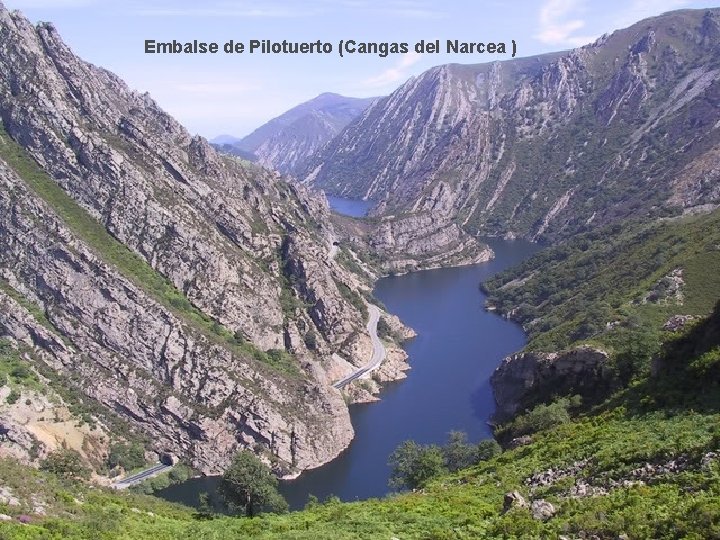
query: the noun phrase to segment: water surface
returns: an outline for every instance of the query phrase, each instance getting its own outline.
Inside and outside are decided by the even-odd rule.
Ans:
[[[346,501],[384,496],[389,490],[387,484],[390,471],[387,465],[388,455],[403,441],[411,439],[421,443],[444,443],[450,430],[464,430],[472,442],[491,437],[488,421],[495,407],[489,381],[490,376],[503,357],[523,348],[526,337],[519,326],[483,309],[485,296],[478,288],[479,283],[494,274],[525,259],[539,248],[525,241],[490,241],[497,257],[491,262],[466,267],[425,271],[379,280],[374,293],[390,310],[418,332],[418,337],[405,344],[412,368],[407,379],[386,386],[378,403],[351,406],[351,416],[356,435],[350,447],[336,460],[318,469],[306,472],[298,479],[281,483],[281,490],[293,508],[303,508],[310,493],[322,500],[333,494]],[[165,490],[160,494],[167,499],[196,505],[198,492],[215,490],[216,480],[203,477]]]
[[[340,214],[358,218],[366,216],[368,212],[372,207],[374,203],[372,201],[349,199],[327,195],[326,197],[332,210]]]

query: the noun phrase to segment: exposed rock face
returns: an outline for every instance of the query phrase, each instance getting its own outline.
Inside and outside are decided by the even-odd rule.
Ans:
[[[295,175],[305,167],[307,160],[354,119],[362,114],[375,98],[351,98],[332,93],[323,93],[317,97],[301,104],[268,122],[238,142],[231,144],[229,150],[253,153],[261,164],[287,174]]]
[[[671,12],[605,36],[593,44],[568,52],[473,66],[451,65],[436,67],[410,80],[388,97],[377,101],[311,160],[305,172],[305,180],[329,192],[377,201],[376,216],[426,213],[437,220],[454,220],[471,234],[516,235],[532,239],[552,240],[632,215],[669,213],[707,203],[720,203],[718,155],[720,151],[720,108],[716,106],[720,92],[720,9]]]
[[[364,364],[370,342],[360,304],[342,292],[368,287],[364,280],[336,262],[330,248],[335,237],[324,201],[262,169],[216,153],[204,139],[191,136],[146,95],[133,92],[115,75],[77,59],[49,23],[34,27],[18,13],[10,13],[0,4],[0,250],[0,279],[43,313],[49,324],[43,325],[28,309],[6,295],[1,296],[0,334],[34,347],[45,363],[71,378],[81,391],[144,429],[159,450],[169,450],[208,474],[221,471],[237,448],[263,446],[296,469],[312,468],[330,460],[349,444],[353,434],[346,405],[324,370],[328,357],[341,350],[351,363]],[[133,274],[93,240],[99,226],[140,257],[121,256],[138,270]],[[269,351],[277,358],[288,352],[296,374],[270,368],[259,351]],[[62,187],[63,197],[44,186]],[[201,312],[187,311],[188,301]]]
[[[549,519],[557,513],[556,507],[551,503],[543,499],[539,499],[532,501],[530,509],[534,519],[544,521]]]
[[[504,497],[503,507],[503,511],[506,512],[514,508],[528,508],[528,504],[526,499],[517,491],[513,491],[505,494]]]
[[[390,217],[383,221],[369,236],[368,240],[372,251],[381,254],[383,259],[382,268],[389,273],[399,274],[420,269],[436,268],[441,266],[470,264],[486,262],[495,255],[488,246],[479,244],[464,232],[457,224],[447,220],[437,219],[427,214],[419,214],[398,219]]]
[[[644,296],[641,301],[642,303],[669,304],[683,305],[684,299],[683,289],[685,282],[683,278],[683,268],[677,268],[661,279],[655,284],[651,291]]]
[[[690,315],[672,315],[663,325],[663,329],[667,331],[677,332],[685,328],[687,324],[695,320],[697,317]]]
[[[528,396],[552,389],[558,393],[565,390],[574,390],[580,392],[584,389],[592,389],[605,375],[608,354],[604,351],[589,347],[580,347],[576,349],[557,353],[525,352],[506,357],[490,378],[497,405],[495,419],[502,420],[510,417],[520,410]]]
[[[0,331],[45,351],[49,363],[61,373],[73,374],[83,390],[101,403],[135,420],[151,435],[158,448],[167,448],[191,460],[201,471],[218,473],[226,465],[239,445],[252,447],[256,443],[272,446],[278,457],[301,468],[313,467],[331,458],[335,452],[348,444],[352,437],[347,410],[339,394],[311,380],[296,380],[273,373],[264,366],[206,338],[99,259],[67,229],[47,206],[40,201],[0,162],[0,234],[8,241],[0,257],[3,276],[20,288],[34,286],[33,291],[57,333],[40,326],[20,305],[6,297],[0,319]],[[65,345],[58,333],[69,339],[73,346]],[[290,443],[294,432],[297,445]],[[322,380],[322,373],[312,374]]]
[[[0,457],[12,457],[21,462],[27,463],[30,455],[44,456],[46,453],[44,445],[38,442],[36,437],[19,423],[15,419],[12,415],[8,414],[0,416]],[[5,399],[6,395],[1,397]]]

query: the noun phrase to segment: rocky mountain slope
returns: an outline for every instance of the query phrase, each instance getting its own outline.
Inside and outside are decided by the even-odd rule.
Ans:
[[[419,489],[385,498],[344,503],[331,499],[323,503],[311,500],[305,510],[284,515],[266,514],[260,519],[222,516],[166,503],[160,499],[88,487],[79,482],[67,483],[56,475],[25,469],[13,461],[0,459],[0,474],[5,480],[0,490],[2,509],[0,532],[10,539],[45,538],[62,530],[62,538],[85,539],[101,533],[106,538],[135,538],[240,537],[350,540],[388,538],[524,539],[528,538],[633,539],[715,538],[720,520],[720,508],[717,503],[720,473],[720,304],[712,314],[668,344],[653,375],[643,377],[595,408],[583,407],[579,400],[563,398],[549,406],[539,406],[507,426],[520,436],[498,456],[487,455],[475,466],[428,480]],[[432,467],[425,460],[423,472]]]
[[[203,472],[218,472],[239,447],[251,447],[274,456],[281,468],[307,469],[328,461],[349,444],[353,434],[341,392],[330,388],[333,380],[367,361],[372,342],[365,328],[365,281],[335,261],[330,249],[335,238],[324,201],[262,169],[216,153],[204,139],[192,136],[145,94],[134,92],[112,73],[79,60],[62,41],[51,24],[31,25],[19,12],[10,13],[0,4],[0,269],[0,335],[18,347],[31,347],[40,364],[67,378],[89,400],[124,417],[150,437],[154,449],[174,452]]]
[[[238,142],[231,144],[231,148],[254,154],[262,165],[275,169],[285,174],[294,175],[303,168],[308,158],[316,152],[368,107],[375,98],[352,98],[333,93],[323,93],[315,98],[299,105],[266,123]]]
[[[479,65],[444,65],[411,79],[390,96],[377,101],[311,160],[303,174],[305,181],[330,193],[377,200],[376,215],[430,214],[436,219],[452,220],[470,233],[520,235],[532,239],[552,240],[632,215],[676,213],[693,206],[720,201],[720,9],[676,11],[647,20],[605,36],[593,44],[567,52]]]

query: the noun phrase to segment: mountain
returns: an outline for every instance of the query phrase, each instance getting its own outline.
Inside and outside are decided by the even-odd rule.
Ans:
[[[81,439],[37,435],[42,428],[28,421],[24,406],[43,394],[38,385],[54,385],[85,411],[83,422],[104,427],[118,419],[124,430],[110,430],[123,442],[125,433],[135,433],[149,451],[173,453],[202,473],[220,472],[239,448],[251,448],[272,458],[279,472],[315,467],[333,458],[349,444],[353,435],[346,402],[331,383],[366,363],[373,345],[366,325],[369,281],[335,259],[335,238],[326,201],[260,167],[218,153],[202,138],[192,136],[148,96],[131,90],[116,75],[76,58],[49,22],[35,25],[0,6],[0,263],[0,349],[22,364],[15,397],[2,407],[2,432],[18,434],[0,444],[32,464],[59,445],[76,445],[81,454],[89,446]],[[107,454],[108,439],[93,438],[98,455]],[[42,429],[65,432],[43,416]],[[399,348],[393,358],[405,358]]]
[[[551,241],[638,214],[672,215],[698,205],[720,201],[720,9],[676,11],[652,18],[605,36],[594,43],[568,52],[478,65],[443,65],[410,80],[389,96],[378,100],[310,160],[300,177],[312,185],[333,194],[376,200],[375,216],[422,215],[451,219],[470,234],[509,235]]]
[[[232,145],[239,142],[241,138],[226,134],[222,134],[217,136],[210,140],[211,144],[222,145]]]
[[[241,149],[233,143],[222,143],[222,144],[214,142],[210,144],[219,152],[237,157],[245,160],[251,162],[257,162],[257,156],[253,153],[249,151]]]
[[[302,168],[307,159],[363,112],[376,98],[351,98],[332,93],[324,93],[293,108],[263,125],[233,145],[241,150],[254,153],[262,165],[278,170],[283,173],[293,175]]]

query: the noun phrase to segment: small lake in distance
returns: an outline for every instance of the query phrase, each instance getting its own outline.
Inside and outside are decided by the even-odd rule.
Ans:
[[[326,196],[332,210],[334,210],[336,213],[358,218],[366,216],[368,212],[374,204],[372,201],[349,199],[327,195]]]

